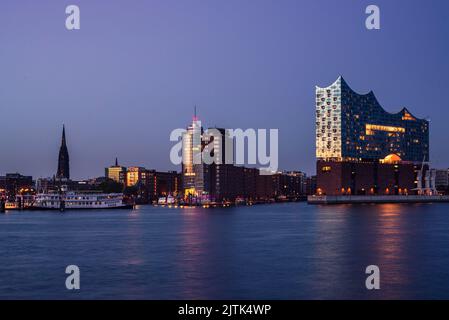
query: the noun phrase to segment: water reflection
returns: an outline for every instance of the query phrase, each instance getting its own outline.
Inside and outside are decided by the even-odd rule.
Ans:
[[[200,288],[208,288],[206,281],[208,276],[207,271],[204,266],[207,261],[207,246],[208,232],[207,228],[202,222],[202,215],[205,214],[204,209],[195,207],[185,208],[180,210],[181,218],[181,222],[179,248],[177,259],[177,265],[181,275],[181,283],[182,297],[185,299],[195,299],[208,298],[203,296]]]
[[[318,299],[334,298],[338,296],[339,288],[348,287],[348,279],[347,274],[349,270],[347,268],[348,259],[350,259],[350,253],[345,243],[350,235],[346,230],[349,217],[349,206],[343,205],[338,206],[319,206],[316,213],[317,217],[313,221],[312,227],[314,240],[313,247],[311,251],[314,271],[310,275],[309,284],[312,296],[313,295]]]
[[[411,280],[408,276],[405,263],[410,260],[409,243],[413,240],[408,233],[406,206],[399,204],[384,204],[380,205],[353,205],[323,206],[317,211],[318,217],[312,227],[316,229],[313,253],[314,252],[315,270],[311,284],[318,298],[402,298],[400,289],[410,285]],[[368,265],[379,265],[381,272],[381,293],[366,290],[365,285],[366,274],[365,270]],[[351,289],[342,293],[339,288],[346,288]]]
[[[374,250],[373,264],[379,265],[381,272],[381,281],[383,293],[383,298],[387,299],[394,298],[398,299],[403,298],[400,288],[406,286],[410,280],[407,277],[407,273],[403,271],[405,266],[402,264],[408,259],[406,245],[409,240],[408,236],[405,231],[407,229],[406,222],[407,212],[404,211],[405,207],[399,204],[382,204],[377,207],[374,213],[377,217],[377,221],[373,238],[374,245],[373,252]]]
[[[108,211],[57,215],[40,212],[11,214],[0,218],[2,258],[5,262],[0,267],[0,299],[4,288],[16,288],[7,298],[67,298],[67,290],[62,290],[56,274],[66,265],[74,262],[84,270],[84,289],[76,297],[83,298],[200,299],[329,299],[449,298],[449,220],[447,216],[447,205],[373,205],[309,206],[303,203],[218,209],[178,209],[142,207],[133,212]],[[365,287],[365,268],[373,263],[381,268],[381,290],[368,291]]]

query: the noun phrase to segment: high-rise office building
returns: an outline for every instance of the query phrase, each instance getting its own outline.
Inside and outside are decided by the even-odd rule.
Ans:
[[[184,194],[194,196],[201,196],[209,193],[209,166],[203,162],[202,153],[204,147],[203,130],[201,123],[196,114],[196,110],[191,124],[183,135],[182,140],[182,156],[183,160],[182,165],[183,184]]]
[[[226,129],[220,128],[210,128],[204,131],[195,113],[192,123],[183,135],[182,146],[182,154],[183,158],[182,169],[183,191],[185,197],[193,196],[197,202],[207,201],[216,202],[234,201],[239,198],[258,201],[262,201],[271,199],[275,196],[273,176],[269,175],[261,175],[258,168],[246,168],[242,166],[236,166],[234,162],[234,139]],[[291,180],[299,181],[297,176],[292,174]],[[291,188],[299,190],[299,185]],[[295,196],[299,191],[292,191]]]
[[[232,138],[227,130],[223,128],[209,128],[203,139],[206,145],[204,150],[206,154],[209,154],[213,161],[209,168],[210,184],[210,193],[213,198],[217,200],[226,200],[233,199],[244,194],[241,189],[242,183],[242,178],[241,169],[237,168],[234,164],[233,154],[234,150],[234,138]]]

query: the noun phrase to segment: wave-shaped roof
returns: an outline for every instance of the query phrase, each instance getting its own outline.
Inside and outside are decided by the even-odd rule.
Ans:
[[[344,78],[340,75],[330,86],[324,87],[316,86],[317,89],[322,89],[324,90],[336,85],[340,85],[342,88],[346,88],[352,93],[361,97],[365,97],[373,100],[379,109],[383,112],[389,115],[396,116],[400,116],[408,120],[427,121],[427,120],[414,116],[408,109],[404,107],[398,112],[394,113],[386,111],[379,102],[373,91],[371,90],[367,93],[361,94],[352,89],[348,84]]]

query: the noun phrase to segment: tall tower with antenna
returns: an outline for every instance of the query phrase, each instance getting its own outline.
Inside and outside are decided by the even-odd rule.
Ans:
[[[201,154],[203,145],[203,129],[200,121],[197,115],[197,107],[195,104],[192,123],[188,126],[186,131],[183,135],[182,142],[182,154],[183,160],[182,164],[183,180],[183,187],[185,196],[191,196],[198,197],[208,192],[208,167],[203,163]]]

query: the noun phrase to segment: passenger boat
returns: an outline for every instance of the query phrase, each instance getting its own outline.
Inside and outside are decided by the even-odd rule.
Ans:
[[[0,206],[0,211],[22,210],[27,210],[34,202],[34,195],[28,194],[24,194],[26,195],[16,195],[14,199],[12,200],[2,200]]]
[[[102,193],[85,193],[70,191],[62,194],[56,193],[40,193],[35,196],[35,200],[33,204],[29,209],[36,210],[61,210],[61,211],[74,209],[78,210],[89,209],[133,209],[133,204],[126,204],[123,200],[123,193],[117,193],[106,194]]]

